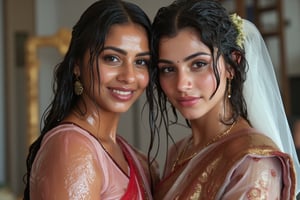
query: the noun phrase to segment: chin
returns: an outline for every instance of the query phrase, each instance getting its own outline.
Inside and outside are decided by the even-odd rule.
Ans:
[[[113,109],[112,112],[119,113],[124,113],[128,111],[130,109],[126,108],[122,109],[124,108],[118,108],[120,109]]]
[[[128,107],[120,108],[115,108],[111,111],[114,112],[119,113],[123,113],[127,112],[130,108],[132,106]]]
[[[194,120],[199,118],[203,116],[198,113],[200,112],[196,112],[186,111],[184,112],[180,112],[183,117],[188,120]]]

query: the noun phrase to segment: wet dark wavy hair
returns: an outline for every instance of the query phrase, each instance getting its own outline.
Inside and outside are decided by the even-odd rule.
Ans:
[[[149,40],[149,45],[150,47],[151,23],[147,15],[141,8],[134,4],[119,0],[101,0],[94,3],[86,9],[78,21],[73,28],[71,41],[67,52],[61,63],[57,65],[54,74],[54,83],[53,87],[54,97],[51,103],[43,115],[44,126],[39,137],[37,139],[30,147],[28,156],[26,162],[27,168],[27,172],[24,177],[25,187],[23,200],[30,200],[30,180],[31,168],[37,153],[39,149],[43,138],[48,131],[56,126],[70,113],[71,109],[75,108],[79,97],[74,94],[73,87],[75,79],[73,72],[75,66],[75,62],[79,62],[81,67],[84,55],[89,49],[90,55],[89,66],[91,71],[89,76],[92,80],[95,79],[94,74],[97,74],[97,79],[100,80],[99,73],[94,72],[92,65],[97,59],[103,48],[106,36],[111,26],[117,24],[135,23],[143,27],[147,33]],[[85,111],[80,110],[79,113],[84,114]]]
[[[149,114],[149,119],[151,134],[151,143],[149,151],[153,150],[154,138],[160,140],[159,132],[162,124],[164,126],[167,137],[173,140],[169,130],[169,126],[178,122],[178,117],[175,108],[171,105],[167,105],[167,98],[160,85],[159,78],[159,73],[157,65],[157,61],[159,53],[159,43],[161,38],[166,37],[174,37],[181,30],[188,27],[197,31],[201,40],[210,50],[213,57],[213,68],[217,84],[217,91],[220,81],[217,65],[218,59],[222,55],[225,61],[234,71],[234,77],[232,81],[232,94],[230,100],[233,112],[232,118],[228,120],[219,119],[224,123],[229,124],[236,120],[240,115],[247,120],[247,115],[246,104],[242,93],[243,85],[245,80],[247,65],[243,48],[239,46],[236,42],[239,33],[235,25],[231,20],[230,16],[225,9],[219,2],[211,0],[183,0],[173,2],[170,6],[160,8],[157,13],[152,24],[152,39],[151,43],[152,53],[152,62],[149,87],[146,92],[150,111]],[[239,63],[231,56],[234,51],[241,57]],[[169,107],[170,106],[173,116],[170,116]],[[154,155],[159,153],[157,148]],[[186,120],[188,127],[189,122]]]

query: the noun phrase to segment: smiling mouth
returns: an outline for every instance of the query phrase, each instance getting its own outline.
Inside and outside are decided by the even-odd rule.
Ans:
[[[112,92],[117,94],[119,95],[128,96],[126,95],[130,95],[134,92],[132,91],[124,91],[113,89],[112,88]]]
[[[130,89],[125,90],[113,89],[111,89],[111,95],[116,99],[119,101],[127,101],[131,100],[134,96],[134,92],[136,91],[132,90],[128,90]]]

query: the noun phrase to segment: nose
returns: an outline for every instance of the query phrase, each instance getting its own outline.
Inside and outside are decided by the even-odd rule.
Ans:
[[[184,92],[191,89],[192,87],[192,81],[191,74],[188,73],[190,72],[184,71],[183,70],[178,72],[177,81],[177,87],[178,91],[183,92]]]
[[[134,82],[136,78],[136,75],[135,70],[133,64],[124,64],[120,69],[119,73],[117,77],[117,80],[126,84],[129,84]]]

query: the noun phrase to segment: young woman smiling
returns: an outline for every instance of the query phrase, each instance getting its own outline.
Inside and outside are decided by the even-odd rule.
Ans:
[[[24,199],[38,200],[45,199],[67,200],[82,199],[127,199],[133,200],[152,199],[150,188],[150,179],[147,166],[147,158],[136,150],[117,134],[117,129],[120,115],[128,110],[144,91],[149,81],[148,69],[150,58],[149,42],[150,38],[150,21],[144,12],[137,5],[117,0],[100,0],[91,5],[83,14],[73,29],[71,43],[63,61],[57,67],[55,74],[55,91],[54,98],[44,118],[44,127],[39,138],[31,146],[27,161],[26,188],[24,194]]]

